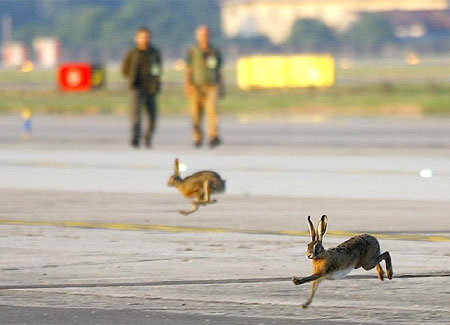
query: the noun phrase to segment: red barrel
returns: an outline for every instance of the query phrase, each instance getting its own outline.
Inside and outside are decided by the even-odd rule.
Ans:
[[[60,65],[58,71],[58,84],[61,90],[66,91],[88,91],[91,89],[92,85],[91,81],[92,67],[90,63],[66,63]]]

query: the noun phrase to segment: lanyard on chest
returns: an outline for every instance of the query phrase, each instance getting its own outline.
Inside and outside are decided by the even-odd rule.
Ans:
[[[156,53],[152,52],[148,52],[146,53],[136,53],[135,58],[135,66],[138,67],[140,62],[142,65],[140,68],[147,70],[150,75],[155,77],[159,77],[161,74],[161,66],[156,54]]]
[[[218,67],[219,62],[218,59],[216,52],[212,50],[205,52],[200,49],[196,49],[195,58],[196,63],[203,68],[211,70],[216,70]]]

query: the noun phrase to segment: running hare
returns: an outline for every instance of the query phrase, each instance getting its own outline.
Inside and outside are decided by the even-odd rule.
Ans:
[[[388,279],[392,279],[393,275],[393,271],[389,252],[380,253],[380,247],[377,239],[371,235],[365,234],[353,237],[334,248],[326,250],[322,245],[323,237],[326,231],[328,219],[324,214],[318,224],[317,234],[308,215],[308,222],[309,230],[312,240],[308,245],[306,253],[307,257],[312,260],[313,272],[311,276],[300,278],[294,276],[292,280],[295,285],[306,283],[312,281],[312,289],[308,300],[301,306],[306,309],[312,301],[315,292],[320,282],[324,279],[338,279],[343,277],[354,269],[362,267],[366,270],[376,268],[379,279],[383,281],[384,276],[384,272],[380,264],[381,260],[385,260]]]
[[[216,172],[210,171],[201,171],[194,174],[183,179],[180,177],[179,168],[179,160],[175,158],[174,175],[171,176],[168,182],[168,186],[176,187],[185,197],[192,197],[196,199],[192,202],[193,206],[191,210],[187,211],[178,211],[182,214],[187,215],[197,211],[200,205],[216,203],[216,200],[210,198],[210,194],[225,192],[225,180],[222,180],[220,176]]]

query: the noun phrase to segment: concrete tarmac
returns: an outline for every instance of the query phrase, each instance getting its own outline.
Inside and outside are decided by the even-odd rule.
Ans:
[[[2,253],[0,272],[0,324],[331,324],[443,324],[449,322],[450,276],[450,124],[448,119],[327,119],[315,117],[271,122],[244,117],[240,119],[224,118],[222,125],[224,145],[216,149],[194,149],[190,146],[189,125],[186,119],[162,117],[153,150],[133,150],[127,146],[127,118],[113,117],[37,117],[32,141],[23,141],[20,136],[20,120],[11,115],[0,118],[0,246]],[[300,307],[309,294],[310,285],[294,286],[290,280],[293,275],[306,276],[311,273],[311,262],[303,255],[308,242],[306,218],[310,214],[316,222],[322,214],[329,214],[329,227],[324,243],[326,247],[333,247],[356,233],[370,233],[379,237],[381,248],[392,253],[394,280],[378,281],[375,271],[355,270],[343,280],[322,282],[311,306],[305,310]],[[189,207],[189,201],[165,185],[176,156],[189,167],[183,175],[205,168],[215,169],[227,179],[227,193],[217,196],[218,204],[205,207],[187,217],[176,212]]]

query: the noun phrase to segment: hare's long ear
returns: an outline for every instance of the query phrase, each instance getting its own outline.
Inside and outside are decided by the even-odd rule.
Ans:
[[[314,227],[312,222],[311,221],[310,216],[308,216],[308,224],[309,230],[311,237],[311,238],[313,242],[316,238],[316,235]]]
[[[178,176],[179,174],[179,159],[177,158],[175,159],[174,168],[174,172],[175,176]]]
[[[326,231],[328,220],[327,215],[323,215],[321,218],[321,219],[318,224],[318,241],[320,241],[321,242]]]

